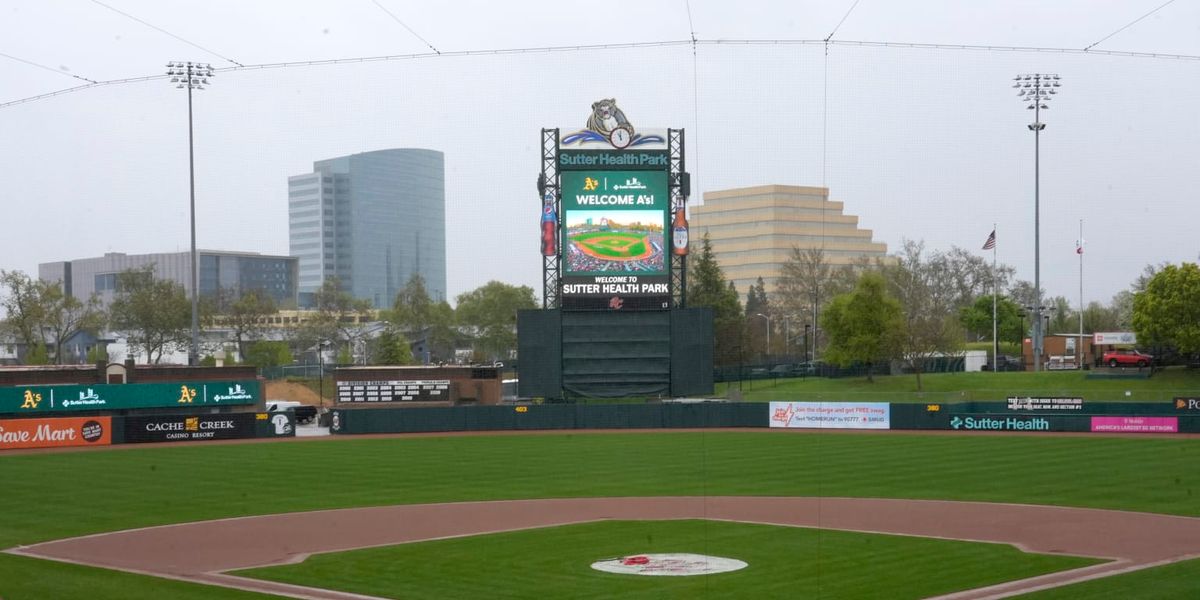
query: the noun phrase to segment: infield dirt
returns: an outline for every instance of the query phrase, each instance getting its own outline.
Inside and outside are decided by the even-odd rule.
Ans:
[[[171,525],[79,537],[10,549],[10,553],[302,598],[346,600],[365,596],[250,579],[224,574],[237,569],[298,562],[315,553],[601,520],[711,519],[1012,544],[1026,552],[1057,553],[1106,559],[1111,562],[943,596],[959,600],[1004,597],[1200,556],[1200,519],[1156,514],[1061,507],[989,503],[852,498],[722,497],[549,499],[390,506],[270,515]]]

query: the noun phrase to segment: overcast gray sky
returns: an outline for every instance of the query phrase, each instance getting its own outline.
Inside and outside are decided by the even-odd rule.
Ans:
[[[0,104],[87,83],[162,74],[169,60],[205,61],[220,69],[242,65],[441,52],[447,55],[361,63],[224,71],[195,100],[198,246],[204,248],[287,254],[286,176],[309,172],[314,160],[383,148],[424,146],[447,153],[448,290],[452,297],[495,279],[540,289],[537,178],[540,127],[582,128],[592,100],[614,96],[636,127],[686,127],[694,204],[704,191],[763,184],[823,185],[894,251],[903,238],[924,240],[930,249],[979,248],[996,222],[1000,261],[1013,265],[1022,279],[1033,280],[1033,136],[1025,127],[1033,119],[1009,87],[1015,73],[1058,72],[1065,85],[1046,113],[1041,148],[1042,287],[1076,302],[1079,280],[1075,241],[1084,218],[1086,300],[1108,301],[1149,263],[1197,261],[1200,217],[1200,60],[1051,52],[846,45],[846,41],[1083,49],[1164,4],[1162,0],[826,2],[649,2],[403,2],[399,0],[288,1],[0,0]],[[188,248],[187,114],[185,93],[161,79],[90,88],[0,108],[0,199],[3,203],[0,268],[36,273],[37,263],[97,255],[110,250],[137,254]],[[1177,0],[1092,49],[1200,56],[1200,2]],[[700,40],[822,40],[837,28],[831,44],[706,44],[624,48],[460,55],[464,51],[675,41]],[[185,41],[122,15],[115,8]]]

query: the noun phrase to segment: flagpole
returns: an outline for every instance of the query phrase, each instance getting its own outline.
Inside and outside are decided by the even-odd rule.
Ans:
[[[1084,243],[1083,234],[1083,219],[1079,220],[1079,239],[1077,252],[1079,256],[1079,340],[1079,351],[1080,363],[1079,368],[1082,369],[1084,356],[1083,345],[1083,314],[1084,310],[1083,297],[1083,247]]]
[[[996,275],[996,262],[997,250],[995,244],[993,244],[993,268],[992,272],[993,284],[993,353],[992,369],[994,373],[998,367],[998,348],[999,344],[997,332],[998,328],[997,323],[997,299],[998,293]],[[996,226],[994,222],[993,235],[995,234]]]

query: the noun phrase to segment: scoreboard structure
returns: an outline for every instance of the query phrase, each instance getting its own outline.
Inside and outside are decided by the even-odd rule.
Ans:
[[[543,269],[543,309],[518,313],[519,396],[558,399],[581,397],[672,396],[712,393],[712,311],[686,308],[688,233],[685,205],[691,186],[684,159],[684,129],[636,130],[612,99],[595,102],[587,128],[564,135],[559,128],[541,130],[541,171],[538,178]]]

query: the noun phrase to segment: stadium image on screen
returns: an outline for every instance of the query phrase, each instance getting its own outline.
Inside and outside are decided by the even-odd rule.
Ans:
[[[657,274],[665,271],[663,211],[647,210],[566,210],[566,242],[565,255],[567,273],[596,273],[619,272]]]

